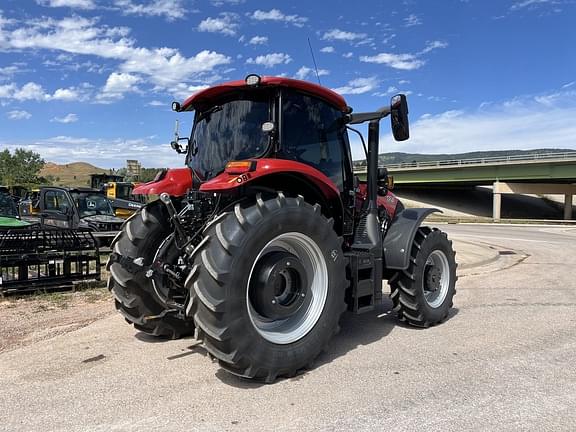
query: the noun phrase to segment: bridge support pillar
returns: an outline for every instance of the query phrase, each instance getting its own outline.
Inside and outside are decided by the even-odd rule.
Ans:
[[[570,220],[572,219],[572,215],[573,195],[571,194],[565,194],[564,217],[565,220]]]
[[[499,189],[499,183],[498,181],[494,183],[493,188],[493,221],[495,222],[499,222],[501,218],[501,193]]]

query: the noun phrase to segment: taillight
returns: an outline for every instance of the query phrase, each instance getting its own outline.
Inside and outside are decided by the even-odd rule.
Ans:
[[[225,172],[229,174],[242,174],[248,172],[254,171],[256,168],[256,161],[249,160],[247,161],[231,161],[226,164],[225,168]]]

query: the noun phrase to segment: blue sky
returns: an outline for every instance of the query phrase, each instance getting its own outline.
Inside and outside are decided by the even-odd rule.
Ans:
[[[549,147],[576,148],[576,1],[554,0],[332,1],[168,0],[0,0],[0,148],[25,147],[39,152],[46,160],[62,163],[83,160],[102,167],[122,167],[128,157],[139,159],[145,167],[180,166],[184,160],[168,148],[176,117],[189,132],[192,115],[171,113],[170,101],[183,99],[202,88],[223,81],[243,78],[247,73],[288,76],[316,81],[307,37],[313,46],[322,84],[343,94],[355,111],[371,110],[387,104],[391,94],[401,91],[409,95],[412,138],[400,144],[389,139],[388,127],[383,127],[381,151],[436,153]],[[353,141],[354,156],[362,156],[357,141]]]

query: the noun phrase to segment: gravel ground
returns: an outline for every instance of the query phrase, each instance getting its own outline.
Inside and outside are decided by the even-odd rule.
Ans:
[[[81,328],[114,312],[112,297],[106,288],[95,288],[82,291],[62,293],[55,293],[36,295],[29,295],[18,297],[6,297],[0,300],[0,352],[11,350]]]

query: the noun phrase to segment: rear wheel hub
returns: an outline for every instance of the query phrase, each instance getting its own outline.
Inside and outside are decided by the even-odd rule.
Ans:
[[[309,288],[305,270],[299,259],[288,251],[270,252],[260,259],[254,270],[252,282],[250,286],[250,299],[255,310],[261,316],[272,320],[283,319],[291,316],[298,311],[304,302]]]
[[[279,235],[266,244],[257,256],[249,276],[246,296],[249,317],[256,331],[268,341],[277,344],[287,344],[295,342],[308,334],[320,318],[326,302],[328,290],[328,271],[323,252],[315,241],[307,235],[297,232],[288,232]]]

